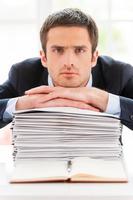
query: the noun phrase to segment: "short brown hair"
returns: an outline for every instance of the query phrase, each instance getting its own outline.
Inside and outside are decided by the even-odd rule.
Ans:
[[[94,20],[88,15],[82,12],[81,10],[72,8],[68,8],[66,9],[62,9],[64,10],[52,14],[47,17],[41,28],[40,33],[40,37],[42,48],[44,51],[45,53],[46,51],[47,35],[49,30],[52,28],[60,26],[73,26],[86,27],[88,31],[90,38],[92,46],[92,53],[94,52],[97,46],[98,42],[98,29],[96,24]]]

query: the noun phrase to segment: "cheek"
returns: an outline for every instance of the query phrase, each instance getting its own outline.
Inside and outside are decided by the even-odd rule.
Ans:
[[[50,67],[49,66],[48,71],[50,75],[53,79],[57,79],[58,77],[59,72],[58,71],[57,67],[54,65]]]
[[[80,74],[83,74],[87,76],[87,75],[91,73],[91,67],[87,65],[89,64],[87,62],[86,64],[86,68],[83,64],[82,67],[79,68]]]

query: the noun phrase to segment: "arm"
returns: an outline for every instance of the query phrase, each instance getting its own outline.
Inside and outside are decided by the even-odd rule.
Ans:
[[[123,124],[127,126],[128,127],[133,130],[133,66],[131,72],[130,70],[131,78],[127,81],[126,82],[122,91],[122,93],[120,97],[120,101],[121,113],[120,118]]]
[[[0,86],[0,125],[4,125],[6,123],[3,121],[10,121],[4,116],[8,116],[4,114],[7,109],[7,105],[8,107],[10,103],[9,99],[10,100],[15,97],[22,96],[24,95],[25,90],[38,86],[42,82],[41,78],[43,74],[46,78],[45,82],[43,83],[46,84],[47,82],[47,72],[44,73],[44,69],[41,64],[40,59],[36,58],[31,58],[33,59],[28,59],[16,64],[12,66],[9,72],[8,79],[6,82],[1,85]],[[12,107],[11,109],[11,114],[12,112]],[[10,120],[12,119],[11,117]]]
[[[6,119],[4,119],[4,115],[7,108],[8,103],[10,99],[18,95],[16,94],[18,93],[16,93],[14,88],[13,87],[10,80],[7,81],[1,85],[0,86],[0,127],[1,127],[7,124],[7,121],[9,124],[9,120],[10,122],[12,118]]]
[[[97,108],[98,110],[102,111],[102,112],[106,110],[109,95],[108,92],[92,87],[83,87],[73,88],[55,87],[45,86],[41,86],[32,89],[26,92],[27,95],[34,95],[38,94],[42,95],[45,94],[44,98],[43,96],[43,101],[44,103],[51,100],[60,98],[65,99],[67,99],[75,101],[81,103],[81,102],[91,107]],[[89,107],[88,109],[90,109]]]
[[[82,102],[93,107],[98,109],[103,112],[105,112],[108,104],[109,93],[99,89],[91,87],[91,88],[84,87],[82,88],[69,88],[53,87],[45,86],[41,86],[30,90],[25,93],[29,95],[42,94],[46,93],[48,94],[43,97],[43,101],[44,103],[52,100],[53,99],[61,98],[74,100],[79,102],[79,104]],[[130,98],[120,97],[120,108],[121,110],[120,114],[120,118],[123,124],[124,124],[130,128],[133,129],[133,99]],[[84,109],[90,109],[92,108],[87,107]]]
[[[131,99],[124,97],[120,97],[121,113],[120,118],[123,124],[127,126],[129,128],[133,130],[133,99]]]
[[[82,109],[87,109],[99,112],[99,109],[93,106],[88,104],[85,102],[78,100],[78,101],[73,99],[67,98],[57,97],[59,98],[52,98],[48,100],[47,101],[47,96],[50,94],[34,94],[30,95],[26,95],[18,98],[18,100],[16,104],[16,110],[31,109],[37,108],[52,107],[74,107]]]
[[[13,119],[12,118],[11,116],[9,119],[5,118],[5,116],[3,115],[5,115],[9,100],[13,98],[18,96],[17,87],[18,82],[17,77],[17,71],[15,65],[13,65],[10,70],[9,72],[8,79],[8,80],[4,82],[4,83],[0,85],[0,125],[4,125]]]
[[[2,117],[7,105],[8,99],[0,99],[0,120],[2,120]]]

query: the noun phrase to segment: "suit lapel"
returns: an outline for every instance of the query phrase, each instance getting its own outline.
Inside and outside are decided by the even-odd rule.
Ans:
[[[103,74],[101,69],[98,69],[101,67],[97,64],[92,70],[92,86],[95,87],[99,88],[100,89],[106,90],[105,82]]]

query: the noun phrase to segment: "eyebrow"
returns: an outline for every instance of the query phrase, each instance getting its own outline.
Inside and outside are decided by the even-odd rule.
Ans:
[[[85,45],[75,45],[71,47],[76,48],[80,48],[87,49],[89,48]],[[51,48],[68,48],[68,46],[54,45],[52,45]]]

